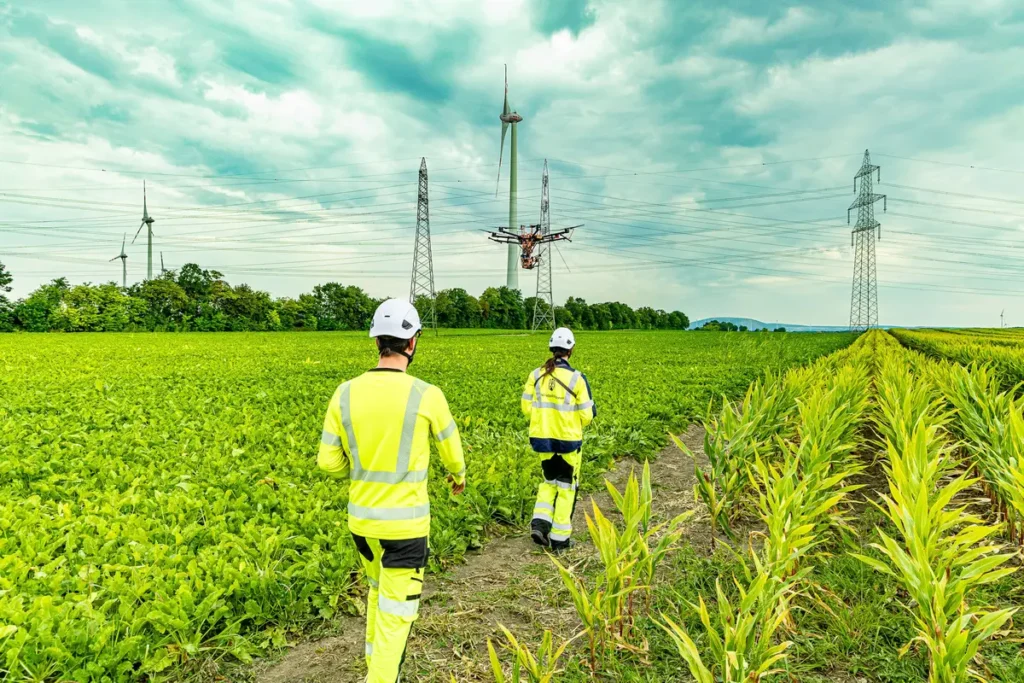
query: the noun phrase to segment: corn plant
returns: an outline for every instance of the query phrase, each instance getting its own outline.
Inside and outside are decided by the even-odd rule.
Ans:
[[[827,384],[833,388],[837,414],[822,413],[825,420],[833,420],[843,428],[843,440],[848,441],[857,426],[867,400],[868,368],[866,363],[851,361],[863,351],[862,344],[821,360],[809,367],[790,371],[784,377],[768,376],[751,384],[741,404],[732,404],[724,399],[719,415],[705,420],[704,451],[712,466],[707,474],[695,464],[695,496],[706,504],[710,513],[712,549],[715,547],[715,534],[718,529],[734,542],[738,540],[731,525],[738,516],[754,508],[751,469],[758,457],[769,458],[777,454],[774,446],[779,439],[790,440],[796,437],[797,425],[804,424],[804,417],[800,415],[798,399]],[[678,447],[692,457],[692,453],[681,440],[672,436]],[[843,417],[855,418],[844,422]]]
[[[799,402],[799,423],[797,444],[778,439],[782,460],[776,465],[758,457],[750,475],[759,491],[758,512],[767,529],[762,554],[769,574],[781,578],[794,576],[803,560],[823,541],[830,527],[845,525],[845,520],[838,508],[848,495],[861,487],[846,482],[863,468],[851,461],[849,455],[856,443],[854,432],[860,424],[867,405],[867,376],[864,367],[844,366],[833,375],[829,386],[816,389]]]
[[[789,583],[761,571],[745,585],[734,579],[739,598],[732,602],[723,589],[720,581],[716,581],[717,609],[721,631],[712,624],[709,611],[702,596],[696,604],[690,603],[690,607],[697,612],[707,636],[710,653],[708,663],[701,656],[700,651],[684,628],[663,613],[657,624],[666,631],[676,645],[679,655],[687,664],[691,674],[698,683],[756,683],[763,678],[779,671],[776,665],[785,658],[791,642],[774,642],[786,618],[779,608],[782,596],[792,588]]]
[[[926,646],[930,661],[929,683],[959,683],[981,676],[970,667],[982,643],[1001,629],[1010,619],[1015,610],[971,610],[970,599],[974,588],[997,580],[1015,571],[1014,567],[1002,567],[1013,555],[997,554],[998,546],[984,541],[998,531],[998,527],[984,524],[982,519],[966,512],[964,507],[949,507],[954,497],[976,482],[962,474],[943,484],[952,466],[941,425],[924,419],[912,425],[912,431],[898,439],[904,446],[901,451],[890,440],[887,445],[888,459],[889,495],[883,497],[882,511],[897,528],[898,538],[891,537],[880,529],[876,530],[881,542],[872,544],[884,557],[885,561],[857,554],[859,559],[875,569],[898,579],[911,596],[918,636],[903,648],[903,653],[916,641]]]
[[[1012,392],[1002,392],[994,374],[989,367],[974,365],[968,368],[954,365],[943,365],[933,374],[945,396],[956,412],[956,419],[954,426],[962,437],[973,468],[981,478],[983,486],[998,513],[1006,522],[1006,529],[1011,541],[1024,545],[1024,422],[1024,397],[1016,398]]]
[[[631,519],[626,520],[624,531],[620,531],[601,511],[596,503],[592,503],[592,514],[587,514],[586,519],[591,538],[597,550],[603,566],[603,571],[600,578],[606,595],[617,596],[618,602],[606,601],[607,615],[606,625],[617,627],[617,635],[624,639],[632,629],[633,621],[633,594],[642,587],[636,583],[635,568],[639,558],[637,548],[639,541],[637,528],[643,512],[639,510],[635,511]]]
[[[941,399],[937,396],[931,383],[916,377],[906,369],[906,354],[897,352],[885,355],[880,362],[879,379],[876,385],[876,413],[874,420],[876,428],[884,443],[888,442],[898,451],[903,452],[906,447],[905,439],[918,425],[926,422],[935,425],[947,423],[949,416],[941,411]]]
[[[707,505],[710,515],[712,549],[715,545],[716,531],[720,531],[733,541],[738,540],[731,527],[731,522],[737,513],[741,503],[741,492],[746,488],[747,480],[746,468],[756,455],[758,445],[753,435],[753,423],[743,422],[741,416],[728,401],[723,401],[723,407],[717,419],[712,419],[705,423],[704,452],[710,463],[710,472],[704,472],[687,446],[673,434],[672,439],[682,451],[694,459],[694,470],[696,479],[695,494]]]
[[[618,591],[609,586],[616,581],[610,581],[603,575],[599,575],[591,588],[587,588],[585,581],[577,577],[555,558],[551,557],[563,583],[570,594],[573,604],[587,634],[589,647],[589,664],[592,672],[596,672],[599,659],[604,657],[613,644],[626,645],[616,633],[616,628],[625,616],[623,612],[624,598],[640,587],[631,583],[623,588],[620,575]],[[625,575],[633,564],[624,562],[616,570]]]
[[[521,644],[507,628],[500,624],[498,625],[508,641],[506,648],[514,655],[511,667],[511,676],[506,676],[496,650],[489,638],[487,643],[492,672],[496,683],[519,683],[524,680],[529,683],[550,683],[560,671],[558,662],[567,648],[580,634],[563,642],[556,648],[551,630],[544,631],[540,647],[535,656],[525,645]]]
[[[657,567],[667,554],[675,547],[683,533],[682,524],[694,515],[694,511],[688,511],[667,522],[651,526],[653,510],[653,493],[649,462],[645,460],[640,481],[632,471],[621,493],[606,479],[606,487],[624,522],[623,532],[618,537],[618,551],[626,551],[635,562],[635,580],[643,588],[645,599],[645,611],[650,609],[651,591]],[[628,611],[631,619],[633,615],[632,592]],[[603,554],[602,560],[611,559]]]
[[[756,551],[751,543],[748,552],[752,565],[742,561],[744,580],[733,579],[740,598],[733,602],[716,581],[718,625],[713,625],[703,597],[690,607],[698,613],[711,649],[706,661],[685,629],[663,614],[660,626],[671,636],[697,683],[753,683],[779,671],[778,665],[786,658],[790,642],[776,642],[781,629],[793,625],[791,602],[799,596],[812,568],[804,561],[819,547],[831,527],[845,522],[838,509],[845,498],[859,487],[846,482],[861,469],[849,456],[857,442],[856,433],[866,414],[870,377],[862,342],[843,357],[843,363],[830,367],[826,381],[815,387],[803,377],[792,385],[805,387],[794,411],[798,418],[794,430],[774,434],[773,460],[756,453],[747,468],[748,485],[757,492],[757,511],[767,528],[763,545]]]

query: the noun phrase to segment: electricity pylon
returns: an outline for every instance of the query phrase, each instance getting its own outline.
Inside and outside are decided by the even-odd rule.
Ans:
[[[883,210],[887,210],[887,196],[873,193],[873,175],[877,172],[880,183],[880,167],[871,163],[869,151],[865,150],[862,165],[855,177],[853,190],[857,192],[857,181],[860,180],[860,190],[857,198],[848,209],[848,224],[850,220],[850,213],[855,207],[858,211],[858,219],[851,232],[851,246],[855,246],[855,257],[851,301],[850,324],[851,330],[866,330],[878,326],[878,309],[875,238],[880,239],[880,225],[874,218],[874,203],[883,199]]]
[[[429,217],[428,176],[425,158],[422,158],[419,173],[416,231],[413,259],[413,264],[409,302],[415,304],[417,297],[428,297],[430,302],[429,311],[425,311],[420,315],[423,328],[432,327],[437,333],[436,308]]]
[[[542,243],[538,257],[540,262],[537,271],[537,283],[536,298],[532,329],[535,331],[543,327],[556,328],[554,306],[551,249],[554,245]],[[547,235],[550,231],[549,189],[549,178],[547,160],[545,160],[542,177],[541,208],[540,222],[542,235]]]

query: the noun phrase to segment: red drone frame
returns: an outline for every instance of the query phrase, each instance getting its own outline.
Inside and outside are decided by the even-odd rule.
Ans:
[[[509,227],[499,227],[496,232],[488,232],[489,239],[502,243],[517,243],[520,248],[521,268],[526,269],[534,269],[539,263],[539,258],[533,254],[537,245],[563,241],[571,241],[571,237],[575,228],[582,227],[582,224],[554,231],[543,233],[542,229],[540,224],[520,225],[518,232]]]

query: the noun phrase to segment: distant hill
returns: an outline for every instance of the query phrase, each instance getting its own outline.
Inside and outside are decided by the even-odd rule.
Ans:
[[[781,327],[785,328],[787,332],[821,332],[844,331],[848,330],[849,326],[828,326],[804,325],[784,323],[765,323],[759,320],[747,318],[723,317],[716,317],[703,319],[692,322],[689,329],[696,329],[713,320],[721,322],[729,322],[738,326],[745,326],[750,330],[766,329],[771,330]]]

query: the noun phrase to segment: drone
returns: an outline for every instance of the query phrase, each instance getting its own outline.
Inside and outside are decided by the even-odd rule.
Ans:
[[[582,224],[550,232],[544,233],[540,224],[532,224],[530,225],[521,225],[517,231],[508,227],[500,227],[494,232],[488,230],[488,238],[496,242],[508,244],[517,243],[520,248],[520,255],[521,267],[528,270],[533,269],[539,264],[539,257],[533,254],[538,245],[551,243],[559,241],[571,241],[572,234],[575,229],[582,226]]]

